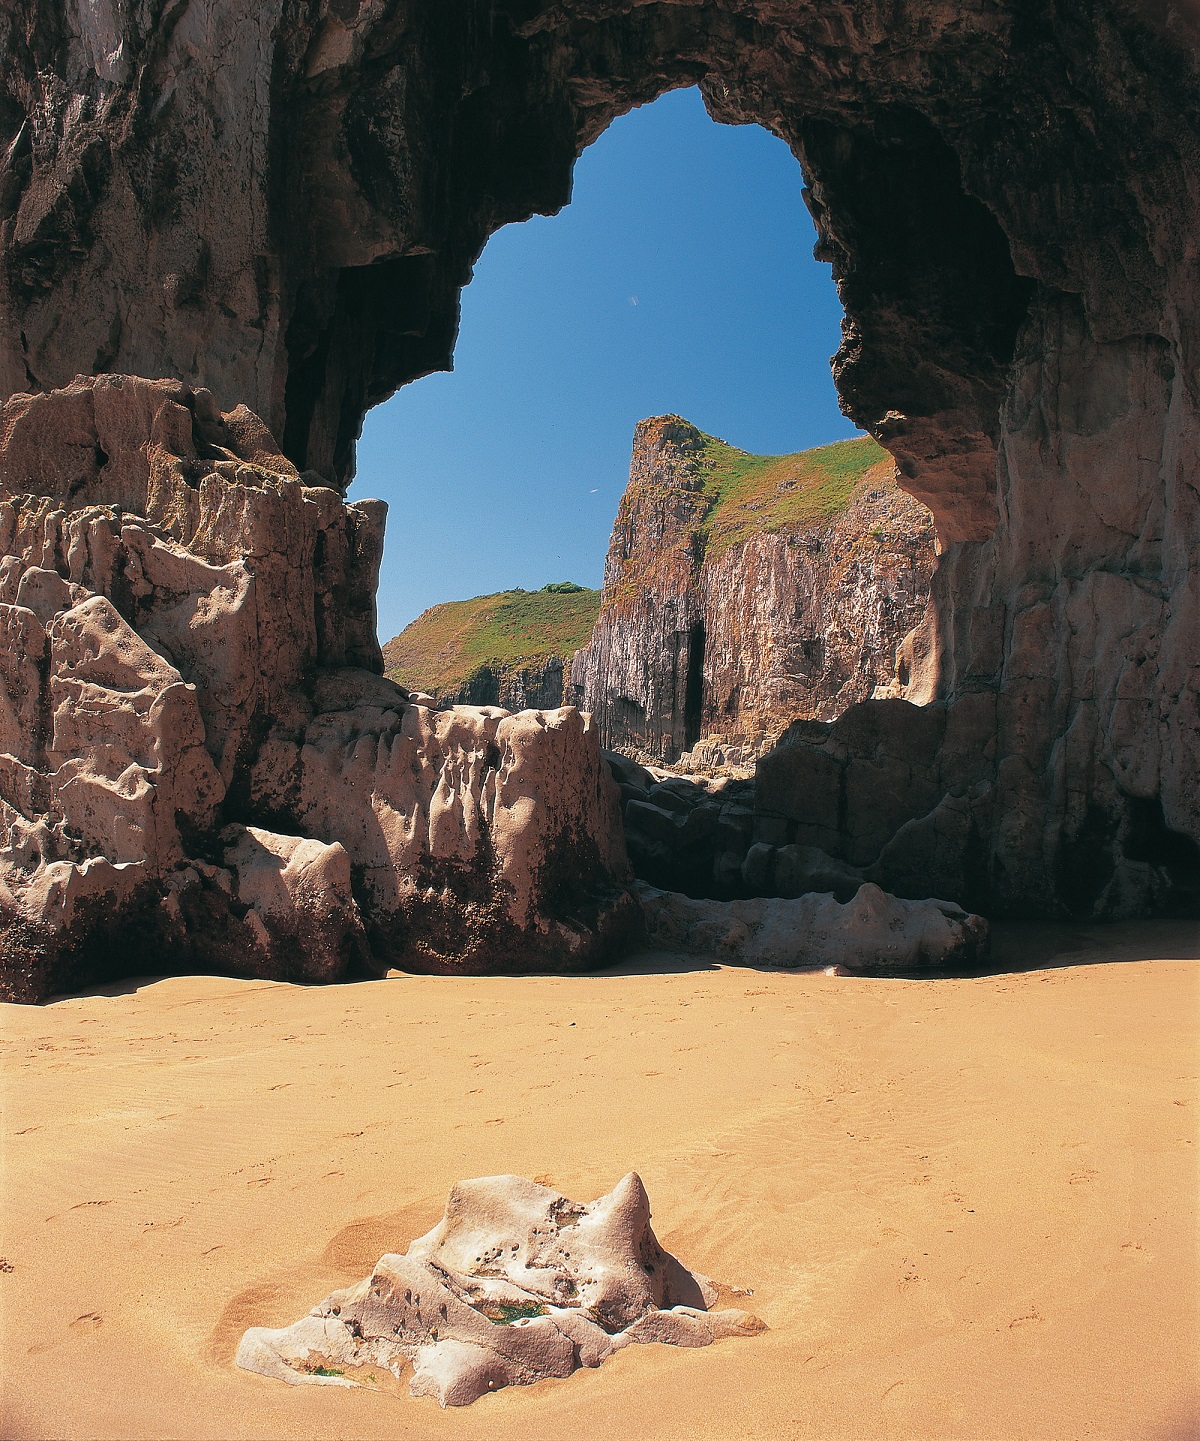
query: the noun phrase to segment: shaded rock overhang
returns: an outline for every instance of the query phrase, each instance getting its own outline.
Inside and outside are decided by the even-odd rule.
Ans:
[[[934,510],[944,539],[980,539],[995,525],[994,439],[1017,332],[1036,288],[1078,294],[1098,340],[1149,333],[1180,342],[1191,318],[1177,314],[1181,294],[1193,297],[1198,125],[1195,24],[1181,6],[1119,3],[840,3],[501,3],[160,0],[133,10],[111,3],[53,6],[21,0],[0,18],[5,88],[0,100],[4,331],[0,393],[52,387],[100,370],[184,377],[261,413],[297,466],[347,484],[364,412],[411,379],[451,364],[460,290],[488,236],[500,226],[567,203],[574,159],[617,115],[674,87],[699,83],[715,119],[762,123],[792,146],[847,315],[834,375],[847,413],[894,451],[906,484]]]

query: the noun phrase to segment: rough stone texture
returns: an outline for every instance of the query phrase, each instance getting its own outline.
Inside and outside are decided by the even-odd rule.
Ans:
[[[459,289],[491,230],[566,202],[573,157],[617,115],[673,86],[699,82],[718,119],[763,122],[792,146],[847,315],[834,375],[848,413],[893,451],[906,488],[931,507],[943,546],[928,622],[906,661],[909,698],[938,700],[949,734],[973,736],[955,782],[903,753],[910,724],[895,707],[797,737],[759,779],[764,814],[831,833],[827,849],[851,851],[874,826],[870,793],[852,787],[834,809],[820,790],[832,766],[849,783],[897,755],[889,813],[911,831],[882,840],[873,864],[919,840],[930,861],[922,886],[949,895],[965,834],[989,903],[1010,910],[1107,915],[1194,904],[1200,865],[1200,547],[1197,233],[1200,229],[1200,25],[1191,6],[1123,0],[831,0],[485,0],[374,0],[333,8],[303,0],[62,4],[20,0],[1,11],[0,393],[64,385],[76,372],[109,369],[189,376],[226,406],[248,399],[298,466],[344,481],[365,406],[450,358]],[[861,734],[877,750],[834,757]]]
[[[543,663],[518,667],[481,667],[453,693],[439,693],[437,699],[440,704],[486,706],[500,706],[509,710],[542,709],[558,708],[564,704],[564,659],[556,656],[547,658]]]
[[[709,554],[699,527],[711,505],[701,492],[703,436],[691,423],[669,415],[641,422],[635,432],[629,482],[619,507],[607,558],[600,614],[590,643],[575,654],[568,698],[597,717],[602,745],[672,764],[696,748],[752,762],[796,717],[830,719],[894,681],[896,648],[922,617],[935,560],[928,512],[896,486],[889,460],[868,471],[845,510],[827,520],[783,527]]]
[[[808,894],[795,899],[765,898],[725,901],[697,899],[638,885],[650,940],[670,950],[716,957],[729,963],[784,968],[837,966],[856,973],[883,975],[972,968],[986,962],[989,943],[987,921],[951,903],[935,900],[907,901],[890,896],[871,883],[864,883],[844,905],[829,893]]]
[[[373,607],[385,507],[374,501],[347,506],[334,491],[305,484],[249,410],[220,414],[210,395],[173,383],[103,375],[48,394],[13,396],[0,411],[0,819],[0,984],[8,998],[27,999],[109,974],[198,968],[319,980],[337,979],[353,964],[484,970],[515,966],[561,968],[595,963],[636,921],[636,906],[620,886],[627,870],[615,790],[601,764],[595,730],[573,709],[513,714],[497,709],[428,710],[381,676]]]
[[[402,1254],[385,1254],[367,1279],[327,1297],[305,1318],[285,1329],[252,1328],[245,1333],[236,1352],[238,1366],[294,1384],[364,1385],[391,1391],[411,1367],[411,1395],[435,1397],[442,1407],[468,1405],[489,1391],[569,1375],[581,1366],[597,1367],[613,1352],[633,1342],[702,1346],[724,1337],[754,1335],[766,1327],[741,1309],[708,1310],[719,1297],[719,1288],[662,1250],[651,1228],[649,1200],[639,1177],[631,1172],[610,1193],[584,1206],[542,1185],[511,1175],[459,1182],[451,1191],[441,1223]]]

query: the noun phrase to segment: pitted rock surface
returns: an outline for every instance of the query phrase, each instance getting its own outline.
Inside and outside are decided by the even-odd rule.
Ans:
[[[710,1310],[720,1295],[718,1287],[662,1249],[651,1227],[649,1201],[639,1176],[630,1172],[610,1193],[584,1206],[540,1184],[511,1175],[459,1182],[451,1191],[441,1223],[402,1254],[386,1254],[364,1281],[329,1296],[296,1324],[282,1329],[250,1328],[236,1351],[238,1366],[293,1384],[358,1384],[391,1391],[407,1375],[412,1396],[432,1395],[443,1407],[469,1404],[491,1390],[569,1375],[581,1366],[597,1367],[613,1352],[631,1343],[703,1346],[725,1337],[751,1336],[765,1329],[761,1321],[739,1309]]]
[[[324,981],[396,961],[426,969],[574,968],[595,962],[636,926],[615,794],[589,723],[571,708],[513,715],[498,709],[428,710],[382,676],[373,607],[385,507],[373,501],[348,506],[335,491],[307,484],[245,408],[222,416],[208,395],[174,383],[104,375],[49,394],[13,396],[0,412],[0,843],[0,984],[9,999],[29,999],[109,975],[199,969]]]

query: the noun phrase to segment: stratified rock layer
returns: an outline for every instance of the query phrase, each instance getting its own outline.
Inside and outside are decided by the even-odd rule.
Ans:
[[[104,375],[49,394],[13,396],[0,412],[0,807],[0,984],[8,998],[26,999],[116,972],[204,969],[318,980],[339,978],[352,963],[472,970],[593,964],[638,918],[621,885],[626,868],[615,796],[592,729],[577,711],[428,710],[383,677],[373,615],[385,507],[376,501],[347,506],[333,490],[306,484],[246,408],[222,415],[209,394],[174,383]]]
[[[795,718],[830,719],[894,681],[896,648],[922,617],[935,560],[929,512],[895,485],[893,461],[869,440],[856,443],[880,458],[819,519],[781,520],[774,513],[799,484],[783,465],[764,498],[750,503],[748,535],[731,544],[712,545],[707,532],[722,504],[710,481],[709,439],[687,421],[667,415],[640,422],[635,432],[629,482],[620,504],[607,558],[600,614],[592,637],[572,661],[570,699],[596,716],[603,746],[670,763],[699,746],[706,752],[752,762]]]
[[[369,1278],[327,1297],[307,1317],[284,1329],[250,1328],[236,1351],[238,1366],[294,1384],[364,1385],[389,1390],[410,1371],[410,1394],[435,1397],[442,1407],[468,1405],[491,1390],[568,1376],[581,1366],[597,1367],[612,1353],[630,1344],[659,1342],[694,1348],[725,1337],[753,1335],[766,1329],[757,1318],[736,1309],[710,1310],[719,1288],[662,1250],[651,1227],[649,1200],[639,1177],[631,1172],[610,1193],[584,1206],[542,1185],[511,1175],[463,1181],[452,1188],[441,1223],[402,1254],[384,1254]]]

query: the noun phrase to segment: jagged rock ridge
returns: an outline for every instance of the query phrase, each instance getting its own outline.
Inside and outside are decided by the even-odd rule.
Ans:
[[[752,457],[704,434],[684,419],[667,416],[641,422],[635,433],[630,477],[614,526],[596,630],[573,661],[571,699],[597,716],[602,745],[670,763],[697,747],[709,756],[754,759],[796,718],[830,719],[894,680],[896,648],[923,615],[935,556],[929,512],[896,486],[892,459],[868,437],[783,457]]]
[[[476,971],[509,967],[565,969],[594,963],[636,923],[615,797],[593,730],[576,711],[429,710],[383,676],[373,607],[385,509],[378,501],[347,505],[335,491],[305,483],[250,410],[221,414],[210,394],[172,382],[103,375],[48,394],[13,396],[0,411],[0,873],[0,988],[22,1001],[110,974],[199,969],[327,981],[354,964]]]

